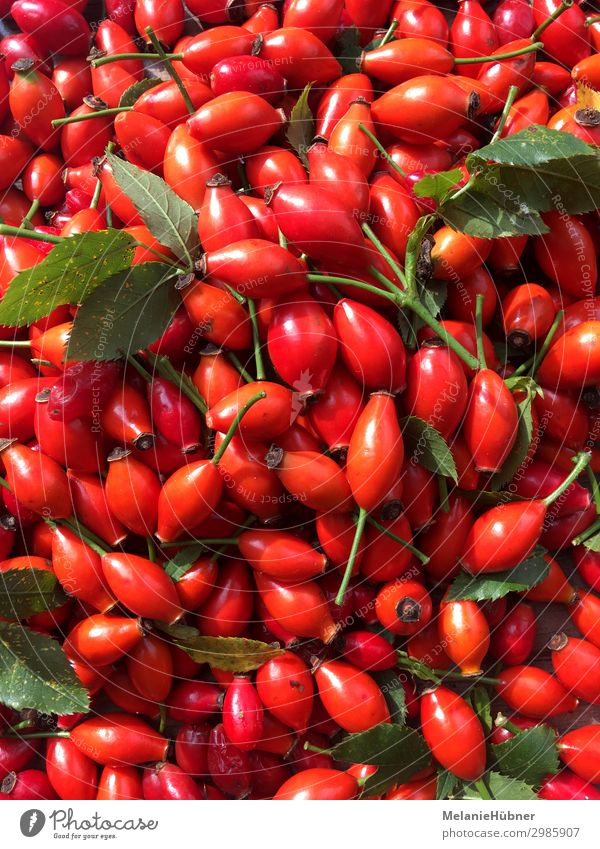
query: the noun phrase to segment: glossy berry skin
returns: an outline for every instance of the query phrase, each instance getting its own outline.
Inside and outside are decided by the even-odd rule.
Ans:
[[[526,283],[511,290],[502,302],[503,320],[505,332],[511,344],[519,346],[528,345],[533,341],[544,337],[551,325],[555,314],[554,304],[546,289],[534,283]]]
[[[479,101],[452,81],[450,77],[423,75],[411,79],[391,89],[373,103],[372,114],[375,121],[380,124],[395,138],[411,143],[424,144],[439,138],[445,138],[464,123],[474,113]]]
[[[590,39],[588,29],[585,25],[585,14],[577,4],[563,12],[558,19],[549,25],[543,32],[545,52],[557,63],[571,67],[590,54]],[[534,0],[532,6],[535,26],[539,26],[544,20],[558,8],[559,4],[556,0]]]
[[[452,350],[433,340],[424,344],[410,359],[407,370],[407,389],[404,397],[405,409],[411,414],[431,423],[446,439],[456,430],[464,414],[467,404],[467,382],[460,362]]]
[[[474,521],[474,517],[469,503],[463,496],[451,494],[448,500],[448,512],[438,511],[434,522],[423,530],[419,536],[417,547],[429,557],[429,561],[425,566],[426,574],[434,581],[447,581],[457,574],[460,568],[460,558],[463,553],[465,544]]]
[[[579,389],[583,386],[595,385],[600,378],[600,321],[590,320],[574,326],[552,343],[537,373],[537,378],[542,384],[552,388],[571,389]]]
[[[223,59],[215,64],[210,73],[210,84],[215,96],[221,95],[233,91],[247,91],[260,96],[273,106],[277,106],[281,100],[286,88],[286,82],[279,70],[261,57],[241,55]]]
[[[327,564],[327,558],[303,540],[286,532],[255,529],[243,532],[239,538],[239,553],[257,570],[277,578],[301,581],[303,579],[316,577],[324,572]]]
[[[169,741],[141,719],[127,714],[115,713],[88,719],[71,730],[71,739],[80,751],[89,753],[95,762],[107,766],[131,765],[165,759]]]
[[[322,590],[315,581],[306,580],[301,583],[284,582],[256,572],[255,578],[256,586],[266,607],[275,620],[286,630],[298,636],[317,638],[328,644],[333,638],[337,630]]]
[[[550,645],[552,652],[552,663],[556,676],[566,689],[585,702],[592,704],[600,703],[600,649],[585,639],[580,639],[563,634],[559,634],[551,640]]]
[[[47,744],[46,755],[46,769],[50,783],[60,799],[67,800],[95,800],[97,790],[97,767],[93,760],[70,739],[50,739]]]
[[[352,508],[351,490],[344,472],[332,458],[315,451],[285,451],[276,471],[281,482],[287,491],[294,496],[306,506],[319,512],[349,512]]]
[[[283,783],[273,798],[277,800],[297,801],[314,800],[346,800],[354,798],[358,790],[357,779],[347,773],[332,769],[314,768],[301,771]]]
[[[533,666],[520,665],[504,669],[497,675],[501,682],[497,686],[497,691],[500,696],[512,709],[529,717],[542,719],[575,710],[578,703],[577,698],[567,692],[557,679],[553,678],[548,672]]]
[[[396,664],[396,655],[392,646],[386,638],[370,631],[356,630],[342,634],[336,643],[344,657],[344,659],[354,666],[367,671],[379,671],[393,668]]]
[[[40,799],[54,799],[58,798],[45,772],[35,769],[27,769],[17,773],[13,772],[2,782],[0,793],[0,800],[22,801]]]
[[[267,341],[268,354],[277,372],[286,383],[300,393],[302,398],[310,397],[324,389],[335,363],[338,345],[333,324],[321,306],[308,296],[280,300],[277,304],[268,330]]]
[[[592,297],[595,293],[597,281],[597,271],[596,250],[590,232],[579,218],[572,216],[562,216],[556,212],[544,213],[544,221],[550,232],[535,238],[534,245],[536,259],[543,272],[567,294],[578,299]],[[576,272],[565,277],[565,272],[575,244],[579,252],[580,261]]]
[[[173,662],[169,644],[159,637],[152,634],[145,634],[129,653],[126,662],[127,672],[135,689],[145,698],[152,702],[163,703],[169,694],[173,680]]]
[[[158,514],[158,501],[161,488],[158,478],[154,472],[128,452],[119,449],[109,456],[108,472],[105,486],[106,500],[111,513],[129,530],[136,534],[144,536],[153,534],[156,530]]]
[[[483,774],[486,763],[485,736],[477,715],[464,699],[444,686],[439,686],[421,696],[421,724],[424,737],[435,758],[443,767],[464,780],[476,780]]]
[[[197,140],[207,145],[210,149],[223,151],[229,154],[238,155],[248,154],[265,144],[274,133],[281,127],[283,119],[279,112],[265,99],[251,92],[235,91],[219,95],[201,107],[186,123],[191,135]]]
[[[406,355],[401,337],[392,325],[372,308],[345,297],[335,305],[333,322],[340,341],[340,354],[347,368],[359,383],[374,391],[380,390],[399,392],[406,384]]]
[[[532,607],[525,602],[520,602],[514,606],[496,628],[492,631],[490,648],[493,656],[508,666],[513,666],[525,663],[532,654],[537,627],[535,613]]]
[[[228,741],[222,723],[213,728],[209,736],[208,753],[208,770],[213,781],[221,791],[235,798],[243,798],[249,793],[251,785],[251,762],[248,753],[235,746]]]
[[[321,701],[327,712],[341,728],[352,733],[365,731],[382,722],[389,722],[389,713],[383,694],[373,678],[365,672],[343,661],[331,660],[321,664],[315,672],[315,677]]]
[[[198,232],[204,250],[209,251],[219,250],[234,242],[244,239],[260,237],[259,229],[252,214],[231,187],[231,181],[221,174],[217,174],[206,182],[206,191],[198,219]],[[220,292],[220,296],[224,296],[225,292]]]
[[[593,784],[588,782],[569,770],[565,769],[556,775],[551,775],[545,779],[538,794],[538,798],[551,801],[571,800],[576,801],[584,800],[591,801],[596,801],[600,800],[600,793]]]
[[[229,285],[241,294],[251,290],[255,297],[277,297],[299,289],[304,289],[306,285],[306,266],[288,250],[263,238],[240,240],[219,251],[209,252],[203,256],[203,264],[206,282],[214,283],[218,280]]]
[[[67,477],[61,466],[53,459],[13,440],[4,440],[5,446],[1,446],[6,479],[12,492],[23,507],[52,518],[65,518],[71,515],[72,511],[71,499]]]
[[[350,440],[347,457],[346,470],[353,497],[360,508],[370,512],[381,502],[400,476],[404,455],[404,445],[396,411],[394,397],[386,392],[377,392],[372,394],[357,422]]]
[[[461,558],[462,565],[472,574],[502,571],[513,567],[528,557],[534,549],[541,535],[546,514],[546,506],[542,501],[534,500],[522,502],[513,502],[492,508],[478,517],[469,532]]]
[[[189,723],[202,721],[212,716],[220,710],[223,702],[223,694],[216,684],[200,681],[184,681],[177,683],[170,693],[168,704],[169,716],[176,721]]]
[[[293,403],[292,392],[284,386],[267,381],[246,383],[240,389],[220,400],[206,415],[206,423],[209,428],[225,433],[245,403],[259,391],[265,392],[267,396],[255,403],[241,421],[237,432],[244,438],[263,441],[277,436],[287,430],[295,417],[292,407]]]
[[[490,642],[490,630],[485,616],[477,602],[465,600],[443,601],[440,606],[440,611],[438,619],[438,633],[447,654],[459,668],[463,675],[476,675],[481,673],[481,664],[487,653]]]
[[[77,56],[85,55],[89,47],[91,36],[91,30],[85,18],[70,4],[56,0],[41,3],[36,0],[18,0],[11,6],[11,14],[21,31],[33,34],[44,51]]]
[[[157,537],[163,542],[174,541],[186,531],[192,530],[211,514],[216,507],[221,497],[223,486],[223,481],[216,465],[207,460],[201,460],[178,468],[165,482],[159,496],[158,507]]]
[[[18,772],[28,765],[32,761],[36,754],[38,748],[33,740],[28,741],[18,738],[2,737],[0,740],[0,780],[4,780],[11,772]]]
[[[243,750],[249,751],[255,748],[262,737],[264,724],[264,709],[260,698],[255,688],[249,678],[242,676],[236,676],[227,688],[223,705],[223,728],[228,738],[234,745]]]
[[[511,451],[516,439],[518,418],[516,404],[504,381],[497,373],[487,369],[481,369],[471,382],[463,427],[463,432],[466,443],[473,455],[476,467],[479,471],[498,472]]]
[[[416,581],[405,581],[397,580],[383,586],[377,595],[375,608],[378,620],[384,628],[396,634],[408,636],[417,632],[430,620],[432,612],[432,603],[427,589],[420,583]]]
[[[600,591],[600,554],[592,551],[581,545],[575,547],[573,551],[573,555],[579,574],[590,588],[596,592]]]
[[[135,647],[142,637],[142,629],[139,620],[117,616],[108,616],[104,614],[94,614],[81,621],[71,630],[66,639],[70,656],[75,656],[92,666],[106,666],[117,661]]]
[[[182,616],[182,611],[174,582],[169,578],[161,566],[145,558],[135,555],[120,553],[109,553],[102,557],[102,567],[107,583],[118,600],[130,610],[140,616],[172,623]]]
[[[234,560],[220,565],[214,588],[206,600],[198,610],[197,626],[201,633],[207,636],[239,636],[246,630],[253,608],[253,591],[251,571],[242,560]]]
[[[191,776],[202,776],[207,774],[208,768],[207,762],[208,746],[208,741],[211,730],[210,724],[194,724],[192,725],[183,725],[179,728],[175,741],[175,758],[179,767]]]
[[[314,398],[308,408],[308,418],[313,428],[332,451],[341,450],[348,447],[349,440],[360,413],[364,406],[364,392],[362,387],[339,360],[334,366],[329,380],[326,385],[324,393]]]
[[[138,769],[131,766],[105,766],[101,774],[98,784],[97,800],[107,801],[124,800],[143,800],[142,778]]]
[[[598,783],[600,776],[600,770],[598,759],[600,748],[600,733],[597,725],[585,725],[563,734],[558,743],[559,755],[564,764],[586,782]]]
[[[286,653],[268,661],[260,667],[256,674],[256,686],[259,697],[269,713],[289,727],[298,732],[303,732],[308,726],[313,708],[314,688],[313,679],[307,666],[299,656],[291,652]]]

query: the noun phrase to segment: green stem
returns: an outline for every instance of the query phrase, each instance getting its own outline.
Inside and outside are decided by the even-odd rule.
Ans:
[[[401,306],[415,312],[443,341],[452,350],[456,353],[459,358],[474,370],[478,368],[479,364],[478,360],[459,342],[450,334],[445,329],[438,320],[433,317],[420,301],[411,298],[407,298]]]
[[[483,341],[483,310],[484,294],[476,294],[476,344],[477,356],[479,363],[480,369],[487,369],[487,366]]]
[[[265,372],[261,349],[261,345],[256,312],[256,306],[253,300],[249,298],[248,303],[248,307],[249,315],[252,326],[252,332],[254,352],[256,373],[256,380],[265,380]]]
[[[592,470],[590,466],[586,467],[586,471],[592,492],[593,497],[597,515],[600,515],[600,488],[596,476]]]
[[[555,21],[565,11],[574,5],[574,0],[562,0],[561,4],[535,29],[531,36],[532,41],[536,41],[549,25]]]
[[[356,525],[355,532],[346,568],[337,594],[335,598],[335,604],[339,606],[343,604],[346,591],[351,578],[354,565],[364,531],[367,518],[367,511],[362,508],[360,508]]]
[[[550,506],[577,478],[583,469],[587,467],[591,459],[591,455],[586,452],[579,452],[574,459],[575,465],[573,469],[561,484],[557,487],[555,491],[542,500],[546,507]]]
[[[53,127],[57,128],[69,124],[73,124],[91,120],[100,117],[110,116],[119,114],[123,112],[128,112],[132,111],[133,107],[115,107],[113,108],[108,108],[74,116],[69,116],[64,118],[56,119],[51,122]]]
[[[211,561],[216,561],[220,555],[224,552],[231,543],[226,543],[216,548],[212,554],[210,558]],[[240,526],[239,524],[240,533],[254,524],[257,518],[253,516],[249,516]],[[236,543],[238,541],[236,538]]]
[[[474,783],[482,798],[486,800],[494,800],[493,796],[489,790],[482,776],[481,778],[477,779]]]
[[[99,178],[96,182],[96,184],[94,192],[90,206],[91,209],[97,209],[100,200],[102,189],[102,184]]]
[[[26,228],[13,226],[4,224],[0,224],[0,235],[14,236],[37,240],[38,241],[58,244],[64,241],[64,237],[57,236],[43,232],[39,232],[35,230],[30,230]]]
[[[360,130],[372,141],[381,155],[400,176],[404,177],[407,175],[400,166],[396,163],[376,137],[370,130],[361,123],[358,124]]]
[[[243,157],[239,157],[237,164],[237,172],[240,182],[242,189],[242,194],[250,194],[251,190],[251,187],[247,177],[245,163]]]
[[[440,509],[445,513],[449,512],[447,478],[443,475],[438,473],[437,477],[438,483],[438,487],[440,499]]]
[[[600,530],[600,517],[591,524],[591,525],[575,538],[571,541],[573,545],[578,545],[582,543],[592,536],[596,534],[596,532]]]
[[[513,85],[509,89],[505,104],[497,126],[491,141],[492,144],[497,141],[500,137],[505,125],[512,107],[519,91],[518,87]]]
[[[466,58],[456,58],[453,64],[458,65],[483,64],[489,62],[497,62],[515,57],[539,50],[543,48],[543,43],[537,41],[527,46],[510,52],[491,56],[486,56]]]
[[[379,47],[383,46],[388,43],[393,39],[395,31],[396,31],[400,23],[398,19],[394,18],[391,23],[387,31],[383,37],[380,42]]]
[[[27,348],[31,347],[31,340],[0,340],[0,347],[21,348]]]
[[[0,486],[1,486],[8,491],[12,493],[12,491],[9,484],[8,483],[5,478],[1,477],[0,478]]]
[[[48,731],[46,732],[35,732],[19,736],[19,739],[25,740],[32,739],[40,739],[63,738],[70,738],[70,731]]]
[[[16,733],[22,730],[27,728],[31,728],[32,723],[31,720],[24,720],[11,726],[6,731],[11,734]]]
[[[386,261],[390,267],[401,281],[406,289],[406,279],[403,271],[394,259],[388,250],[379,239],[367,223],[363,223],[362,230]],[[386,284],[392,292],[402,291],[389,280]]]
[[[150,362],[153,368],[157,371],[159,375],[170,381],[179,388],[182,393],[187,397],[202,414],[206,414],[208,407],[206,403],[190,379],[183,379],[188,376],[176,370],[166,356],[158,356],[146,349],[144,353]]]
[[[530,373],[532,377],[539,367],[542,361],[546,355],[560,324],[564,316],[564,311],[560,310],[556,315],[554,321],[547,334],[538,354],[534,356]]]
[[[254,382],[254,380],[248,371],[244,367],[239,359],[236,354],[232,352],[228,352],[227,357],[247,383]]]
[[[33,229],[33,225],[31,224],[31,220],[39,210],[40,204],[39,199],[34,199],[28,211],[21,221],[21,226],[31,230]]]
[[[584,25],[587,27],[592,25],[592,24],[600,22],[600,15],[595,15],[597,16],[592,16],[586,19]]]
[[[166,726],[167,718],[167,709],[165,704],[159,704],[159,713],[160,717],[159,726],[159,730],[158,728],[160,734],[164,734]]]
[[[196,110],[180,76],[174,67],[169,57],[163,49],[152,27],[148,26],[145,30],[161,60],[162,60],[169,74],[177,86],[183,98],[189,113],[193,114]]]
[[[164,58],[158,53],[130,53],[114,54],[101,57],[94,59],[91,63],[92,68],[97,68],[115,62],[125,60],[159,60]],[[184,58],[184,53],[172,53],[163,55],[171,60],[180,60]]]
[[[363,289],[372,293],[388,299],[398,306],[398,298],[392,294],[375,286],[348,278],[333,275],[331,276],[314,273],[310,273],[306,276],[309,282],[320,282],[328,285],[335,284],[351,286],[357,288]],[[338,292],[340,298],[343,296]]]
[[[127,363],[133,367],[143,378],[146,382],[150,384],[153,380],[152,376],[136,359],[133,355],[127,353],[126,358]]]
[[[146,539],[148,555],[148,559],[153,563],[156,563],[157,554],[156,547],[154,541],[151,537],[147,537]]]
[[[105,555],[108,551],[106,543],[78,521],[70,519],[53,519],[54,524],[61,524],[67,527],[75,533],[80,539],[101,556]]]
[[[413,545],[395,534],[371,516],[367,516],[367,521],[368,523],[393,540],[397,543],[406,548],[420,560],[424,564],[429,563],[429,557],[422,552]]]
[[[226,434],[219,448],[215,453],[211,461],[215,465],[218,463],[236,432],[243,418],[252,406],[262,399],[266,398],[266,391],[259,391],[246,402],[235,417]]]

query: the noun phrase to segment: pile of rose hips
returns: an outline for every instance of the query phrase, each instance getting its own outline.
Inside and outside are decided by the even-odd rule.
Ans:
[[[471,783],[486,771],[486,734],[462,687],[428,686],[398,669],[420,662],[468,685],[492,665],[499,705],[511,718],[491,731],[493,744],[600,697],[600,555],[582,545],[573,550],[582,588],[575,590],[560,564],[547,552],[548,576],[534,587],[491,601],[443,600],[447,587],[462,569],[476,577],[511,570],[541,546],[554,553],[596,529],[600,359],[600,298],[595,297],[600,236],[597,214],[546,213],[547,236],[485,240],[436,224],[424,266],[448,288],[440,325],[424,308],[395,323],[409,237],[422,213],[435,212],[435,203],[412,192],[419,178],[462,165],[466,154],[489,142],[513,85],[518,96],[503,118],[502,137],[538,123],[599,144],[600,114],[588,100],[600,86],[600,24],[568,0],[501,0],[491,20],[477,0],[462,0],[451,24],[430,0],[287,0],[276,3],[175,0],[105,0],[107,17],[92,31],[84,16],[86,0],[3,0],[0,11],[17,31],[0,40],[1,292],[20,272],[41,262],[63,236],[122,227],[138,241],[133,264],[175,258],[151,233],[105,159],[106,147],[161,178],[198,213],[202,257],[165,334],[146,349],[115,362],[65,362],[75,304],[62,304],[27,329],[2,328],[0,416],[3,515],[0,521],[1,570],[52,570],[70,598],[58,608],[28,617],[26,626],[60,640],[74,672],[93,698],[91,713],[53,717],[1,708],[0,768],[1,798],[121,799],[354,798],[378,767],[336,762],[326,750],[345,733],[361,733],[391,719],[379,672],[395,669],[404,690],[408,724],[423,731],[432,763],[382,798],[435,799],[436,764]],[[537,788],[542,799],[600,799],[600,728],[586,724],[557,737],[562,770]],[[237,674],[194,661],[156,622],[194,626],[202,637],[249,638],[285,647],[251,673]],[[565,605],[580,637],[558,635],[552,644],[552,673],[531,663],[537,624],[532,601]],[[424,421],[449,444],[459,482],[431,471],[425,436],[411,450],[403,433],[408,415]],[[529,453],[505,484],[506,499],[483,496],[522,440],[519,405],[528,400],[531,418]],[[308,104],[316,118],[314,145],[290,144],[289,121],[307,122],[291,112],[309,83]],[[344,69],[332,51],[343,34],[357,36],[364,53]],[[196,539],[204,546],[176,577],[163,566]],[[144,91],[145,57],[161,66],[164,81]],[[136,84],[131,105],[120,107],[121,97]]]

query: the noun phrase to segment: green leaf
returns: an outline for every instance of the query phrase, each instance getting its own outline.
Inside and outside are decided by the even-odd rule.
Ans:
[[[517,434],[516,440],[512,450],[500,471],[493,475],[490,481],[490,488],[496,491],[510,482],[526,458],[529,450],[533,433],[532,402],[532,394],[528,391],[527,397],[517,404],[518,419]]]
[[[423,215],[419,218],[408,239],[405,257],[405,275],[409,292],[413,289],[415,280],[419,277],[427,280],[431,275],[431,263],[429,255],[420,265],[420,260],[423,242],[425,237],[436,219],[436,215]],[[425,268],[420,268],[421,264]]]
[[[111,167],[116,182],[133,203],[149,230],[159,243],[171,249],[175,255],[191,267],[193,255],[199,250],[198,218],[191,206],[181,198],[159,177],[109,153],[107,159]]]
[[[372,674],[384,696],[389,710],[392,722],[399,725],[404,725],[406,720],[407,710],[404,687],[396,671],[390,669],[373,673]]]
[[[493,798],[500,801],[527,801],[537,799],[537,795],[532,787],[524,781],[518,780],[492,771],[483,776]],[[464,800],[477,800],[481,801],[482,797],[475,785],[465,785]]]
[[[473,708],[479,719],[487,735],[492,732],[493,725],[491,706],[491,699],[488,687],[484,684],[478,684],[469,692],[469,699]]]
[[[164,565],[164,570],[169,577],[176,582],[180,580],[196,561],[207,550],[200,544],[185,547],[178,552],[168,561]]]
[[[357,60],[360,58],[363,49],[360,43],[360,32],[356,26],[353,25],[344,29],[335,44],[334,51],[335,56],[342,66],[343,74],[353,74],[358,72],[359,68]]]
[[[507,165],[525,165],[535,168],[561,158],[567,159],[579,155],[596,156],[596,150],[572,134],[550,129],[541,125],[533,125],[520,132],[498,140],[469,154],[466,161],[468,169],[472,170],[474,166],[485,164],[490,161]]]
[[[48,610],[52,610],[65,603],[68,599],[57,580],[53,572],[34,568],[12,569],[0,573],[0,616],[19,619]]]
[[[407,456],[409,452],[418,462],[430,471],[450,477],[457,482],[457,473],[454,458],[448,445],[440,433],[433,427],[423,420],[415,416],[408,416],[402,420],[402,429],[407,448]]]
[[[420,300],[431,314],[435,317],[438,317],[447,299],[447,284],[445,281],[431,280],[424,284],[417,282],[418,291]],[[422,325],[423,323],[420,319],[418,324]]]
[[[407,781],[430,762],[431,753],[422,736],[412,728],[389,723],[382,723],[364,732],[349,735],[331,748],[330,752],[335,760],[351,763],[390,766],[395,767],[398,782]]]
[[[420,197],[433,197],[437,202],[442,202],[447,194],[464,176],[462,169],[451,169],[453,170],[439,172],[435,174],[429,174],[419,180],[413,187],[414,194]]]
[[[162,83],[163,81],[157,78],[145,78],[132,85],[123,92],[119,102],[119,107],[128,107],[133,106],[139,97],[144,93]]]
[[[54,247],[43,261],[15,276],[0,304],[0,324],[11,326],[20,326],[31,323],[47,315],[58,306],[66,304],[76,305],[82,301],[102,282],[116,273],[130,266],[134,250],[134,239],[124,231],[109,229],[109,230],[79,234],[66,238]]]
[[[588,549],[594,552],[600,552],[600,533],[598,533],[589,538],[582,543]]]
[[[448,770],[440,768],[437,773],[436,796],[436,800],[447,800],[452,798],[460,779]]]
[[[494,600],[501,598],[511,592],[520,592],[525,591],[539,584],[548,575],[549,567],[541,553],[538,552],[512,569],[504,572],[491,573],[474,576],[462,571],[456,578],[449,589],[446,601],[469,599],[477,601]]]
[[[558,750],[556,744],[557,737],[555,732],[547,726],[540,725],[522,731],[505,741],[491,746],[498,772],[534,785],[540,785],[546,775],[557,773],[559,767]]]
[[[497,199],[482,191],[482,183],[477,177],[474,182],[468,189],[457,192],[455,197],[451,196],[439,207],[438,211],[445,224],[469,235],[481,238],[494,238],[521,234],[536,235],[548,232],[548,228],[534,209],[516,207],[505,198]]]
[[[0,689],[2,703],[17,710],[29,708],[46,713],[66,714],[89,711],[89,696],[86,689],[79,682],[59,644],[56,640],[32,631],[19,624],[0,622]]]
[[[284,653],[282,648],[259,641],[250,639],[231,637],[212,637],[200,635],[196,629],[187,626],[171,625],[164,623],[156,623],[161,630],[172,637],[174,643],[198,663],[206,663],[215,668],[236,673],[248,672],[258,668],[268,661]]]
[[[308,160],[307,153],[312,143],[314,135],[314,121],[312,112],[308,103],[308,98],[313,84],[308,83],[303,90],[298,99],[291,112],[286,134],[286,138],[299,157],[305,167],[308,168]]]
[[[76,314],[69,344],[69,356],[82,360],[105,360],[118,358],[124,354],[133,353],[157,340],[167,327],[181,302],[173,283],[174,269],[164,263],[153,262],[136,265],[125,271],[121,271],[100,285],[82,305]]]

